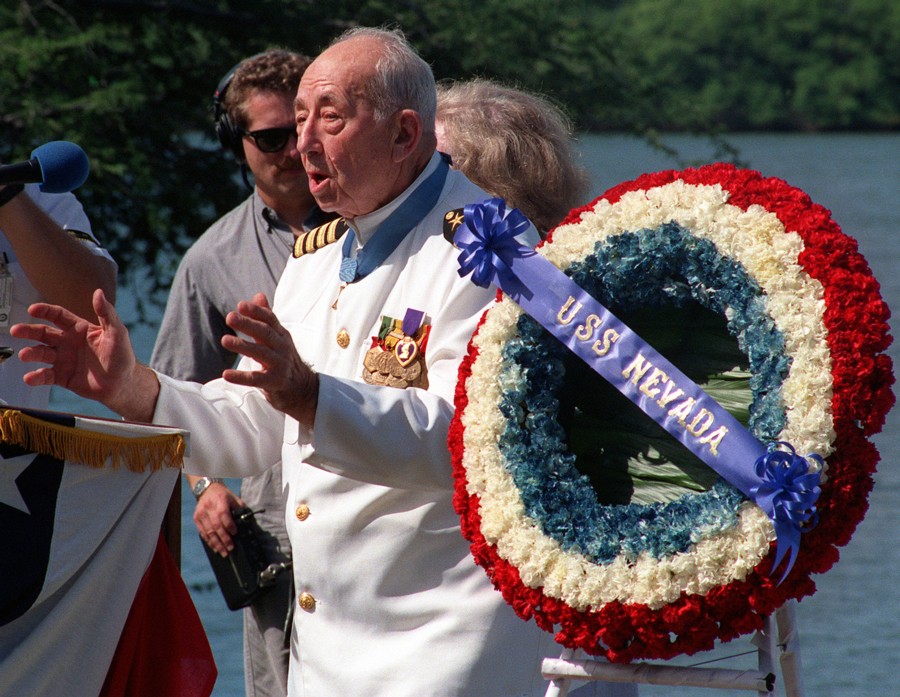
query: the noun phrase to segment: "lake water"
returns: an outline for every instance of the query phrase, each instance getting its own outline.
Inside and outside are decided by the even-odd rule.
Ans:
[[[883,431],[874,440],[882,456],[868,513],[832,570],[815,578],[819,591],[798,605],[804,683],[808,696],[851,696],[900,694],[895,658],[900,645],[900,550],[897,512],[900,490],[900,409],[893,410]],[[900,135],[878,134],[818,135],[741,134],[726,138],[737,150],[742,163],[767,175],[779,177],[807,192],[814,201],[830,209],[845,232],[855,237],[881,285],[883,295],[895,312],[900,303]],[[191,518],[193,499],[183,486],[183,574],[205,626],[220,671],[213,697],[240,697],[244,694],[240,614],[227,611],[201,548]],[[580,145],[594,184],[592,199],[609,187],[644,173],[715,159],[714,147],[705,140],[679,136],[665,139],[678,152],[682,162],[653,149],[641,140],[626,136],[604,135],[583,137]],[[672,661],[683,666],[717,659],[718,667],[755,669],[755,657],[723,658],[754,650],[746,637],[720,647],[713,652]],[[751,693],[642,685],[640,695],[690,695],[700,693],[711,697]],[[60,391],[54,393],[54,409],[103,415],[104,411]],[[131,335],[140,358],[149,359],[156,327],[140,327]],[[128,299],[125,293],[119,303],[124,316],[129,316]],[[895,365],[900,364],[900,345],[890,349]],[[891,322],[896,336],[900,315]]]

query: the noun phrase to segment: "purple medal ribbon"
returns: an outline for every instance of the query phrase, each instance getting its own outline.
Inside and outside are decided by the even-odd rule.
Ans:
[[[424,311],[407,308],[401,327],[402,331],[405,336],[414,337],[420,326],[424,317]]]
[[[496,198],[464,207],[464,221],[456,231],[454,242],[459,249],[460,277],[472,274],[472,282],[484,288],[495,284],[520,307],[721,476],[756,503],[773,522],[778,544],[773,572],[785,557],[788,563],[779,583],[788,575],[799,550],[801,532],[815,527],[820,472],[811,470],[810,463],[785,442],[764,447],[741,423],[678,369],[544,257],[514,239],[531,224],[518,209],[507,210],[504,200]],[[822,464],[821,458],[812,454],[808,458]]]

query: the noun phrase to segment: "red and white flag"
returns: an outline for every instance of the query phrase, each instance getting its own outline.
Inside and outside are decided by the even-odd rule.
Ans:
[[[107,420],[2,407],[0,411],[0,524],[3,540],[0,555],[0,695],[132,696],[169,695],[209,697],[217,673],[209,646],[190,596],[160,535],[160,525],[177,477],[186,439],[184,431]]]

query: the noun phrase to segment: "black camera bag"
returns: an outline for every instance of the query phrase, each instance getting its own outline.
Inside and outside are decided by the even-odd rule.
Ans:
[[[232,514],[238,531],[233,537],[234,547],[227,557],[222,557],[203,541],[203,546],[229,610],[237,610],[249,605],[262,594],[274,586],[277,576],[290,567],[286,564],[272,563],[267,562],[260,537],[264,534],[254,517],[254,512],[247,508],[232,509]]]

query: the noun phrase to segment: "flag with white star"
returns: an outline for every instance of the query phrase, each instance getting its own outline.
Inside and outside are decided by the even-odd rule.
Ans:
[[[160,536],[160,525],[178,475],[177,467],[158,467],[148,461],[141,472],[134,467],[134,447],[128,466],[111,467],[113,457],[88,464],[59,458],[59,449],[72,449],[74,459],[91,449],[93,438],[99,445],[91,451],[105,459],[110,448],[126,448],[130,440],[163,434],[175,438],[176,430],[45,412],[0,409],[0,528],[3,532],[0,556],[0,693],[12,695],[106,695],[102,690],[143,579],[155,556]],[[51,454],[30,450],[36,441],[42,443]]]

